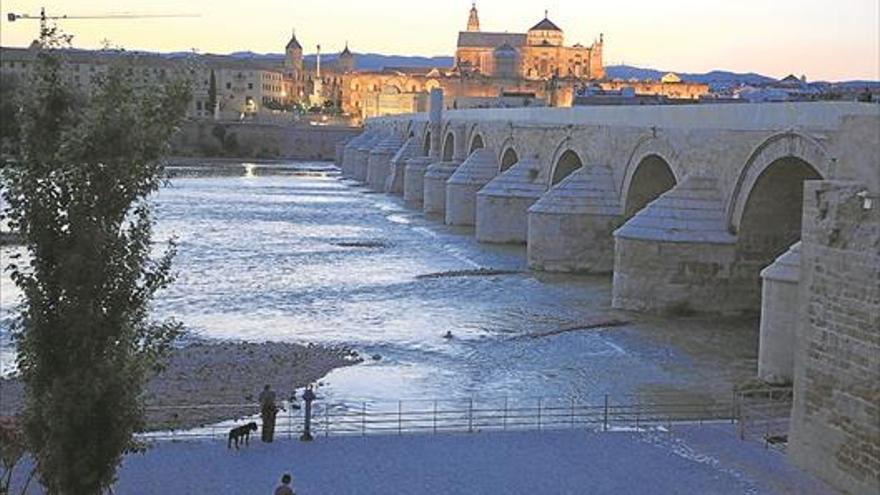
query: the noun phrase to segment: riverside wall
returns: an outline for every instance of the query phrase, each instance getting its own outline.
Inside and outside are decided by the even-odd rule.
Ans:
[[[336,144],[348,140],[361,133],[361,128],[334,126],[320,126],[241,122],[192,121],[186,121],[172,143],[173,154],[181,156],[247,158],[306,160],[333,160]]]

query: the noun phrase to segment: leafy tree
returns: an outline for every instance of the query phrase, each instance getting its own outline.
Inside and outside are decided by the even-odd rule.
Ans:
[[[18,99],[17,93],[21,85],[17,75],[13,74],[0,74],[0,155],[13,152],[14,146],[17,141],[18,131],[18,125],[16,116]]]
[[[21,233],[28,257],[14,260],[8,268],[24,296],[15,327],[18,367],[25,387],[24,430],[29,450],[34,454],[40,482],[50,494],[95,494],[110,489],[123,454],[138,447],[132,434],[143,427],[143,386],[148,373],[157,368],[181,329],[175,321],[151,321],[148,308],[155,293],[170,282],[173,242],[158,256],[151,241],[153,220],[150,197],[164,181],[162,159],[169,147],[169,140],[183,116],[190,97],[189,82],[181,77],[160,85],[145,85],[136,78],[125,55],[95,80],[92,93],[83,99],[74,93],[63,74],[58,38],[51,30],[41,34],[42,47],[23,91],[18,115],[19,131],[16,164],[3,169],[4,195],[11,227]]]
[[[217,103],[217,92],[216,77],[213,68],[210,73],[209,85],[208,96],[208,110],[213,116]]]

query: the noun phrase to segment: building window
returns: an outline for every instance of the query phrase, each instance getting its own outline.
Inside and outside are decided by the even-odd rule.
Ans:
[[[226,84],[226,89],[231,89],[231,84],[232,83],[228,82]]]
[[[248,88],[249,90],[253,89],[253,83],[248,83]]]

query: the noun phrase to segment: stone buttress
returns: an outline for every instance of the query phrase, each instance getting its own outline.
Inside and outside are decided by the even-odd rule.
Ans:
[[[361,143],[355,150],[352,169],[352,178],[357,181],[362,182],[366,182],[367,166],[370,152],[378,143],[387,136],[383,133],[377,133],[370,135],[365,139]]]
[[[370,189],[382,192],[385,188],[385,183],[389,173],[391,159],[400,149],[404,143],[404,139],[395,133],[392,133],[383,140],[378,143],[370,152],[367,168],[366,181]]]
[[[349,140],[344,146],[342,158],[342,173],[345,178],[353,178],[354,162],[357,148],[369,137],[368,132],[364,132]]]
[[[404,191],[404,186],[405,168],[407,160],[418,155],[421,148],[416,137],[410,137],[405,143],[391,159],[389,173],[385,185],[385,192],[397,195],[402,195]]]
[[[494,148],[482,148],[474,151],[457,169],[447,182],[446,196],[445,223],[449,225],[466,226],[474,226],[476,221],[476,204],[478,191],[498,175],[499,167]]]
[[[548,191],[529,209],[528,224],[528,260],[530,268],[549,271],[572,272],[612,273],[614,261],[614,230],[622,224],[621,208],[618,194],[615,188],[611,169],[605,166],[591,166],[578,169]]]
[[[478,241],[496,243],[523,243],[527,242],[528,218],[528,208],[543,195],[547,188],[545,181],[539,179],[541,165],[535,158],[524,158],[483,187],[477,194],[476,223],[476,237]]]
[[[715,178],[690,177],[650,203],[614,232],[615,252],[612,304],[614,308],[680,314],[703,310],[719,312],[736,311],[742,309],[734,302],[742,298],[732,297],[740,287],[732,283],[732,267],[735,256],[735,237],[726,229],[724,207]]]
[[[762,284],[762,297],[758,365],[758,377],[769,383],[778,384],[792,383],[795,337],[798,314],[798,297],[801,259],[800,250],[801,245],[799,241],[761,272]]]

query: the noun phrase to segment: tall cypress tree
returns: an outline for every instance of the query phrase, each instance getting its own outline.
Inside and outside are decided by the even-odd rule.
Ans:
[[[210,73],[209,87],[208,94],[208,110],[211,114],[213,116],[217,103],[217,94],[216,77],[213,68]]]

